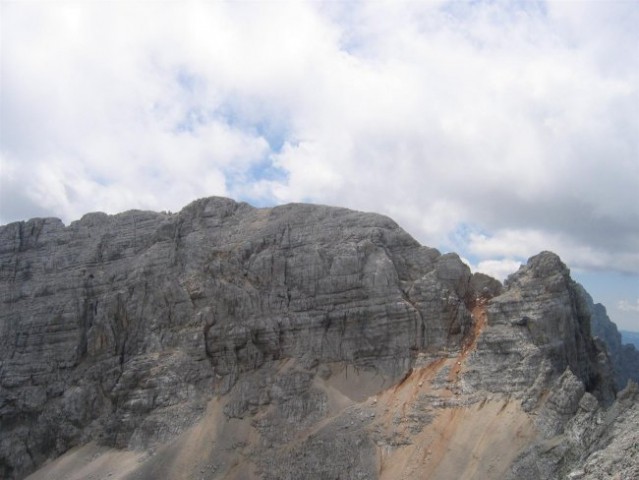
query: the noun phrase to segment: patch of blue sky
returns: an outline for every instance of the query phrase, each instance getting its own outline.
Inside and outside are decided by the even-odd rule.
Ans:
[[[470,252],[468,248],[470,235],[479,231],[477,227],[468,223],[459,223],[453,231],[448,234],[447,245],[438,245],[437,248],[441,251],[446,252],[450,251],[455,252],[472,264],[476,265],[480,259],[480,258]]]
[[[102,175],[90,175],[90,180],[96,184],[102,186],[107,186],[111,184],[111,181],[106,177]]]
[[[522,18],[538,18],[544,21],[548,16],[547,6],[545,1],[519,0],[510,1],[486,0],[477,0],[465,1],[457,0],[446,3],[440,7],[440,11],[449,17],[448,26],[452,28],[470,44],[480,51],[490,47],[491,36],[486,36],[483,29],[468,28],[468,23],[472,24],[480,18],[482,23],[486,22],[493,29],[503,29],[507,31],[520,23]]]
[[[174,130],[175,133],[193,133],[198,127],[206,124],[208,120],[206,113],[199,107],[195,107],[187,110],[187,111],[181,120],[175,125]]]
[[[610,271],[583,271],[575,269],[571,271],[571,277],[582,285],[592,297],[595,303],[601,303],[606,307],[609,317],[621,329],[632,331],[639,331],[639,313],[619,308],[619,302],[626,302],[634,303],[639,297],[639,275]]]
[[[194,74],[183,69],[178,69],[175,79],[179,86],[185,91],[189,93],[195,93],[196,88],[198,81],[198,77]]]
[[[275,165],[269,156],[258,163],[254,163],[245,173],[245,177],[246,181],[252,183],[264,180],[278,182],[287,182],[289,173],[284,169]]]
[[[271,152],[280,153],[285,143],[290,140],[288,137],[288,133],[285,127],[275,122],[266,121],[262,121],[255,124],[255,133],[265,139],[269,145]]]
[[[477,225],[466,222],[463,222],[458,224],[452,232],[447,236],[451,245],[457,248],[465,248],[470,242],[471,236],[475,235],[490,236],[489,232],[488,232]]]
[[[252,164],[248,169],[240,171],[227,171],[225,176],[226,178],[226,188],[230,192],[232,197],[238,200],[247,202],[256,207],[268,207],[276,205],[277,201],[271,194],[269,189],[257,190],[250,187],[260,184],[261,182],[278,183],[287,183],[289,175],[287,171],[275,165],[270,155],[257,162]]]
[[[356,55],[362,51],[366,44],[363,38],[359,35],[361,28],[365,23],[361,17],[362,8],[366,6],[366,1],[354,0],[347,2],[317,2],[315,6],[325,16],[333,23],[339,26],[339,49],[348,54]]]
[[[367,37],[351,31],[345,33],[340,37],[339,46],[339,50],[350,57],[367,62],[375,59],[375,48]]]
[[[215,114],[215,110],[208,107],[201,102],[198,102],[198,93],[204,86],[203,80],[197,75],[185,69],[179,68],[175,75],[174,80],[182,91],[189,97],[188,103],[192,105],[184,114],[174,127],[174,133],[192,133],[196,131],[198,127],[206,124],[214,118]]]
[[[231,99],[217,107],[213,114],[217,119],[222,121],[231,128],[237,129],[251,135],[263,138],[268,144],[272,153],[279,153],[288,139],[289,133],[286,123],[282,118],[268,115],[257,107],[252,106],[250,109],[242,106],[241,102],[235,102]]]
[[[591,294],[595,302],[603,302],[605,305],[607,299],[609,304],[611,299],[619,298],[632,299],[639,298],[639,275],[612,271],[604,271],[600,270],[594,271],[586,271],[574,269],[571,272],[571,276],[585,287]],[[595,298],[595,291],[601,298]]]
[[[174,81],[178,86],[189,98],[189,103],[192,105],[174,127],[176,133],[193,132],[200,126],[213,121],[217,121],[223,123],[233,130],[240,131],[252,136],[264,138],[267,142],[272,152],[280,152],[287,139],[288,127],[285,117],[262,105],[258,99],[249,99],[232,94],[225,97],[218,103],[204,103],[199,97],[199,93],[206,89],[205,80],[196,74],[184,68],[178,68],[174,75]]]
[[[522,12],[543,16],[547,16],[548,10],[547,2],[544,0],[509,0],[505,1],[501,0],[452,0],[444,3],[440,8],[441,11],[461,20],[466,19],[472,16],[477,8],[495,6],[495,11],[501,14],[505,12],[512,15]]]

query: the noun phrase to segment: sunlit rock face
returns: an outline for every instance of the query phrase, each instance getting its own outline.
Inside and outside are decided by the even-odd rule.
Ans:
[[[193,202],[177,214],[132,211],[113,216],[92,213],[66,227],[57,219],[36,219],[0,227],[0,478],[21,478],[67,451],[60,461],[48,463],[31,478],[81,478],[110,474],[110,478],[264,478],[400,478],[415,472],[430,472],[429,478],[505,478],[517,471],[536,479],[531,463],[538,462],[550,479],[565,473],[552,463],[558,456],[565,471],[579,447],[588,456],[595,446],[572,447],[550,459],[538,445],[565,433],[585,405],[597,416],[615,399],[611,364],[604,348],[591,337],[592,303],[557,256],[547,252],[534,257],[503,285],[493,279],[470,271],[457,256],[421,246],[388,217],[331,207],[296,204],[261,210],[220,197]],[[501,454],[485,446],[486,431],[491,431]],[[468,448],[476,454],[461,463],[458,456]]]

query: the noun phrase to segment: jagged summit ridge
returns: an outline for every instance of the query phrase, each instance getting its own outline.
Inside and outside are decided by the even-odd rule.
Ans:
[[[194,201],[177,214],[131,211],[116,215],[89,214],[66,227],[57,219],[35,219],[0,227],[0,290],[4,304],[0,316],[0,475],[19,479],[48,459],[87,442],[139,452],[163,451],[119,478],[177,478],[181,468],[200,478],[400,478],[416,467],[433,473],[433,478],[450,478],[451,469],[489,474],[474,464],[450,463],[451,454],[406,461],[435,440],[433,436],[449,416],[460,416],[459,427],[479,432],[489,425],[478,424],[473,412],[488,404],[484,422],[498,422],[502,400],[518,420],[505,430],[500,441],[516,446],[491,476],[502,479],[517,469],[517,456],[539,436],[558,436],[586,394],[593,398],[595,410],[612,401],[614,389],[606,355],[590,334],[590,306],[558,257],[546,251],[533,258],[504,284],[469,270],[456,255],[421,246],[388,217],[338,208],[300,204],[264,209],[216,197]],[[194,455],[185,468],[184,445],[206,436]],[[473,445],[473,435],[460,441],[464,449]],[[522,460],[541,457],[532,450]],[[540,416],[535,423],[526,411]]]

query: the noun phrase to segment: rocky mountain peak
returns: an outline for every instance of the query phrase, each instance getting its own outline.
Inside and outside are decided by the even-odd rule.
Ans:
[[[508,277],[505,283],[508,286],[517,283],[523,283],[555,277],[569,278],[570,272],[567,266],[561,260],[559,256],[552,252],[547,251],[543,251],[529,259],[525,265],[521,265],[519,269]]]
[[[585,431],[584,422],[616,407],[632,425],[637,414],[628,403],[615,407],[610,355],[591,335],[592,304],[556,254],[542,251],[504,283],[471,271],[456,254],[444,254],[419,244],[388,217],[333,207],[298,204],[260,209],[222,197],[197,200],[178,213],[131,211],[116,215],[89,214],[66,227],[57,219],[37,219],[0,226],[0,477],[20,479],[55,457],[66,454],[29,478],[82,478],[87,475],[144,480],[154,478],[257,479],[400,478],[427,471],[430,478],[516,478],[560,478],[566,468],[597,450],[597,438],[550,455],[543,445],[573,431],[585,438],[617,434],[606,428]]]

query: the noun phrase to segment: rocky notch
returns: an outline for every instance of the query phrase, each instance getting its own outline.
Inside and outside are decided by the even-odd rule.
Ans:
[[[0,292],[3,304],[0,319],[0,473],[3,478],[20,478],[76,445],[124,449],[139,457],[125,469],[110,471],[112,478],[350,478],[399,478],[417,469],[442,479],[477,472],[502,479],[516,471],[526,472],[531,458],[544,460],[549,478],[563,473],[541,457],[537,446],[562,434],[586,401],[593,412],[604,412],[615,396],[606,352],[590,336],[592,306],[559,259],[549,252],[535,256],[502,287],[496,280],[470,272],[457,256],[421,246],[387,217],[342,209],[298,204],[261,210],[220,197],[195,201],[178,214],[131,211],[114,216],[90,214],[66,227],[56,219],[36,219],[0,227]],[[453,437],[465,430],[479,435],[502,419],[503,412],[511,412],[513,420],[497,440],[511,450],[489,471],[453,460],[456,448],[474,448],[480,461],[495,457],[470,434],[456,439],[454,448],[435,439],[444,430]],[[32,478],[74,478],[55,462]],[[575,458],[572,450],[562,456],[564,468]],[[584,456],[596,451],[594,439]]]

